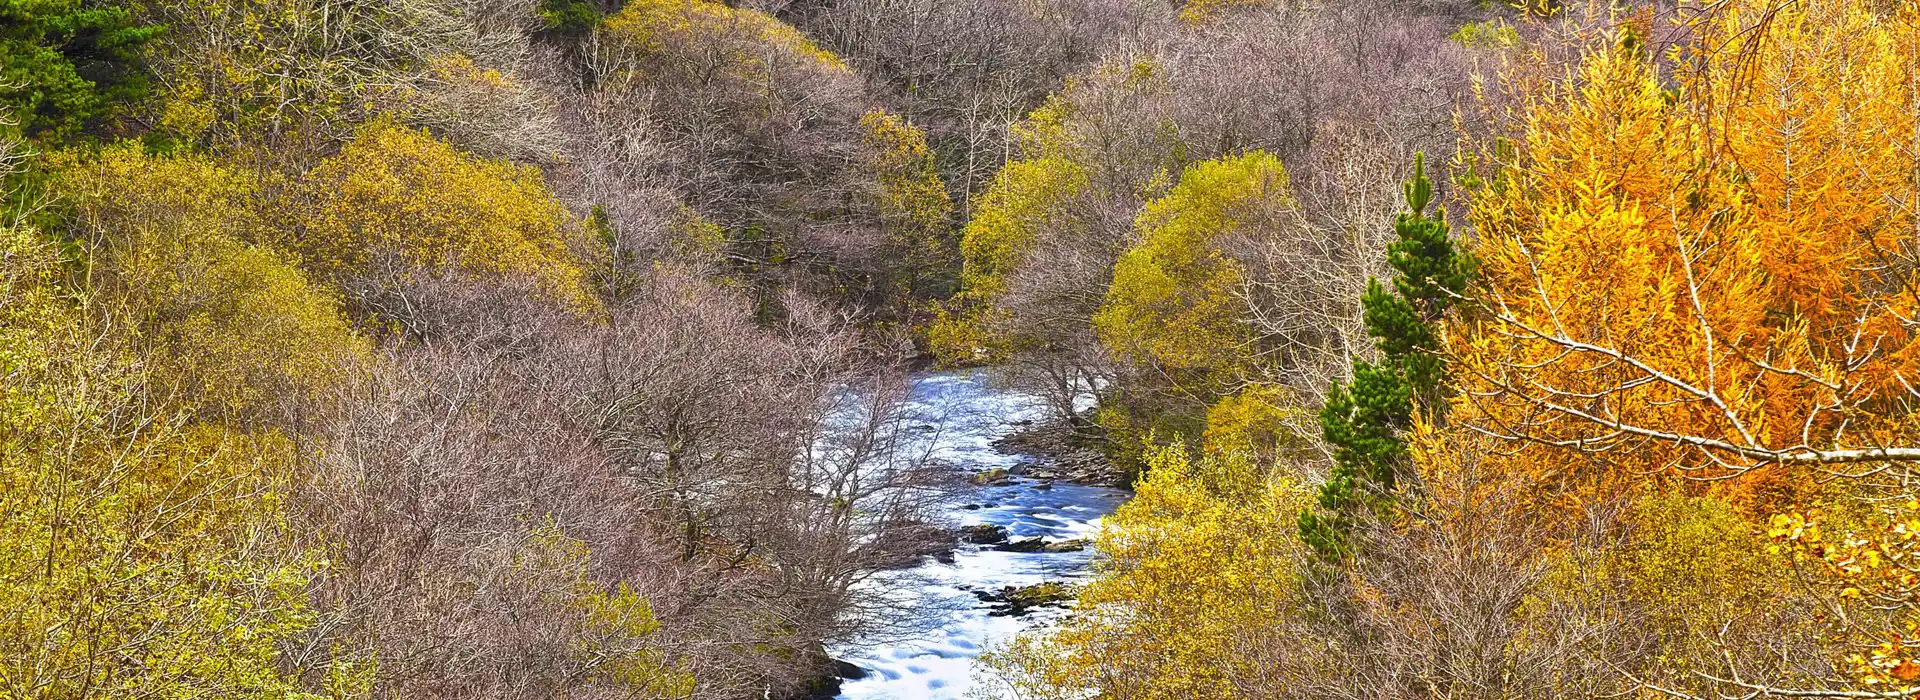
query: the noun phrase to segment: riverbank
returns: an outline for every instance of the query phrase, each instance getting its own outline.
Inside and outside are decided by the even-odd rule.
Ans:
[[[1044,481],[1062,481],[1079,484],[1120,488],[1130,488],[1128,475],[1115,467],[1111,459],[1068,421],[1057,417],[1046,418],[1014,425],[1012,430],[992,443],[994,448],[1004,454],[1026,459],[1028,462],[1009,469],[1011,475],[1028,477]]]

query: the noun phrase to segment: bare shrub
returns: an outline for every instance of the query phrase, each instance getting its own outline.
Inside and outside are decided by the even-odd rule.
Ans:
[[[320,428],[311,482],[299,501],[316,533],[337,544],[340,566],[315,593],[328,622],[306,652],[314,658],[356,653],[379,659],[379,694],[388,697],[546,697],[621,691],[601,681],[613,660],[580,651],[581,638],[608,638],[581,598],[632,590],[660,623],[657,631],[612,636],[631,653],[658,660],[662,674],[690,673],[700,698],[795,692],[819,671],[821,643],[859,633],[879,618],[854,583],[925,549],[927,508],[942,492],[922,456],[903,448],[895,380],[860,360],[859,345],[840,320],[796,298],[786,326],[757,327],[741,294],[694,277],[662,270],[599,324],[546,306],[524,287],[433,275],[366,283],[357,298],[403,331],[375,371],[341,393],[338,412]]]

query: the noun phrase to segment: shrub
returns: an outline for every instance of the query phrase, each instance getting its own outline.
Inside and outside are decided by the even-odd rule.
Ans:
[[[127,337],[153,369],[151,379],[179,403],[228,419],[258,418],[281,402],[311,397],[337,379],[346,367],[364,356],[367,344],[349,328],[334,292],[311,281],[289,256],[264,243],[265,225],[253,210],[255,191],[250,181],[200,156],[155,157],[121,144],[63,169],[58,185],[74,201],[77,229],[88,253],[101,312],[117,315],[132,326]]]
[[[312,554],[291,547],[277,495],[293,456],[292,442],[274,432],[248,433],[200,423],[145,396],[156,369],[100,340],[124,330],[91,312],[98,302],[83,291],[64,287],[66,269],[54,247],[25,229],[0,230],[0,362],[0,564],[0,678],[0,694],[21,697],[201,697],[286,698],[298,688],[280,665],[280,644],[313,623],[304,590],[321,565]],[[342,666],[315,672],[351,676],[356,670]]]
[[[1120,356],[1135,363],[1161,368],[1177,381],[1212,392],[1247,361],[1252,337],[1243,317],[1243,302],[1237,297],[1243,279],[1240,266],[1222,250],[1223,238],[1243,229],[1257,227],[1265,219],[1292,206],[1286,172],[1277,158],[1259,151],[1202,163],[1190,168],[1164,197],[1148,203],[1136,221],[1138,242],[1118,260],[1104,306],[1093,320],[1103,342]]]
[[[474,273],[530,276],[552,299],[583,310],[592,304],[584,283],[584,274],[573,252],[578,227],[565,207],[550,193],[537,169],[466,155],[423,131],[383,121],[365,126],[351,144],[307,174],[293,245],[314,268],[334,278],[366,273],[379,255],[396,254],[407,264],[418,267],[457,267]]]

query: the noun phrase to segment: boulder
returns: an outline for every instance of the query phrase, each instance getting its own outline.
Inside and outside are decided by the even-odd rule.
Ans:
[[[1005,485],[1011,482],[1011,477],[1006,469],[996,468],[978,472],[973,475],[973,482],[978,485],[985,486],[996,486]]]
[[[1046,543],[1041,551],[1045,553],[1061,553],[1083,551],[1088,545],[1088,541],[1083,538],[1072,539]]]
[[[1046,539],[1039,537],[1033,537],[1011,540],[993,547],[995,551],[1022,553],[1035,553],[1042,552],[1047,545]]]
[[[992,545],[1008,542],[1008,535],[1006,530],[1003,526],[988,524],[964,526],[960,530],[960,539],[966,543]]]
[[[857,665],[843,660],[830,658],[829,661],[835,675],[845,680],[857,680],[865,678],[870,674],[867,670]]]
[[[822,650],[816,653],[815,676],[790,693],[780,696],[800,700],[832,700],[841,694],[843,680],[856,680],[868,676],[868,671],[852,663],[828,656]]]
[[[1063,607],[1071,603],[1076,593],[1074,588],[1059,582],[1045,582],[1038,584],[1021,587],[1007,586],[995,592],[974,592],[977,598],[990,604],[989,616],[1023,616],[1040,607]]]

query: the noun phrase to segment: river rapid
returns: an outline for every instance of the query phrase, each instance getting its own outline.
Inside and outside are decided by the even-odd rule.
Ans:
[[[1071,582],[1091,575],[1092,551],[1029,553],[995,551],[987,545],[961,544],[949,564],[928,556],[917,568],[886,574],[867,583],[883,587],[927,618],[916,633],[829,648],[831,654],[861,668],[865,676],[844,682],[841,700],[936,700],[965,698],[974,687],[973,660],[985,650],[1063,613],[1058,608],[1041,608],[1022,616],[993,615],[994,606],[975,594],[1052,581]],[[934,456],[964,470],[1013,469],[1038,462],[1036,457],[998,453],[992,442],[1046,416],[1038,399],[995,388],[984,372],[930,373],[914,377],[906,409],[929,422]],[[1042,481],[1015,476],[1002,485],[976,486],[948,507],[953,526],[992,524],[1004,527],[1013,539],[1043,537],[1052,542],[1092,537],[1102,519],[1125,501],[1129,494],[1120,489]]]

